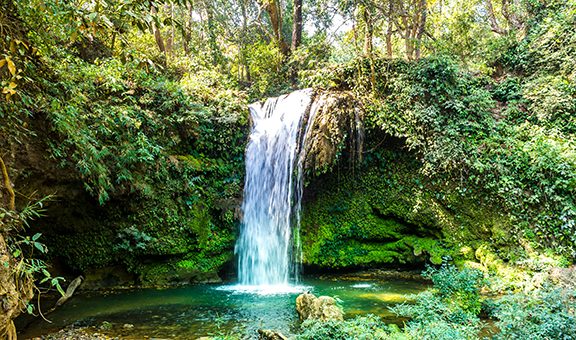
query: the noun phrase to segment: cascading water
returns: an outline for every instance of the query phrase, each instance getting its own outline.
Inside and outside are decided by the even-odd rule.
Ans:
[[[240,285],[253,286],[287,286],[291,279],[297,279],[297,271],[293,267],[295,251],[299,246],[292,243],[294,236],[292,232],[293,224],[299,223],[299,217],[294,218],[299,212],[301,191],[300,187],[302,172],[298,155],[300,128],[306,112],[312,101],[312,90],[306,89],[276,98],[270,98],[264,104],[258,103],[250,105],[250,110],[253,121],[253,125],[246,153],[246,174],[243,206],[243,218],[240,235],[236,247],[238,258],[238,276]],[[295,166],[297,171],[296,181],[299,187],[295,192],[295,181],[294,174]]]

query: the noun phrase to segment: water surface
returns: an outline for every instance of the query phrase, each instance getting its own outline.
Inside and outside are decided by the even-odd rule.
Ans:
[[[343,307],[347,317],[370,313],[382,316],[387,322],[399,322],[395,315],[390,312],[388,307],[406,300],[407,295],[419,292],[426,287],[422,282],[405,280],[363,281],[350,280],[344,281],[310,278],[300,283],[296,289],[292,289],[288,292],[258,291],[247,289],[239,289],[231,285],[195,285],[177,288],[163,289],[144,289],[115,292],[107,294],[82,294],[74,297],[48,317],[52,324],[40,320],[35,322],[22,334],[22,338],[27,338],[56,331],[68,325],[75,324],[79,326],[99,326],[106,322],[112,323],[112,329],[108,333],[118,335],[125,339],[142,339],[146,337],[169,339],[193,339],[204,336],[229,335],[246,334],[246,338],[254,338],[258,328],[275,329],[287,334],[296,333],[299,325],[298,318],[295,308],[295,299],[300,292],[309,291],[317,295],[327,295],[335,297]]]

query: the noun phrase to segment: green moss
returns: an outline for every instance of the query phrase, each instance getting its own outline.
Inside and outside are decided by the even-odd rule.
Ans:
[[[146,285],[163,285],[171,282],[216,280],[218,270],[231,259],[237,226],[237,219],[234,214],[242,191],[244,131],[241,127],[245,122],[214,125],[202,120],[202,128],[220,134],[227,134],[233,148],[220,149],[208,135],[182,143],[169,153],[151,168],[140,168],[136,170],[146,174],[147,183],[135,182],[134,186],[143,185],[137,190],[120,192],[101,205],[86,193],[78,193],[72,204],[56,202],[49,206],[46,214],[51,218],[38,221],[38,227],[45,236],[53,258],[59,260],[62,264],[75,270],[85,272],[92,269],[121,265],[134,274]],[[79,191],[74,185],[61,191],[64,195]],[[232,130],[236,130],[236,134],[228,134]]]
[[[59,256],[67,266],[76,270],[84,270],[88,268],[99,268],[111,264],[116,252],[111,246],[115,241],[115,233],[106,227],[99,230],[85,230],[80,232],[72,231],[69,233],[62,232],[56,235],[50,235],[48,239],[48,245],[52,256]],[[73,238],[74,242],[69,241]]]
[[[305,202],[302,223],[303,260],[305,264],[339,268],[359,266],[375,266],[387,264],[410,264],[428,261],[438,265],[445,258],[473,258],[473,250],[481,240],[493,238],[495,242],[506,243],[506,230],[510,230],[510,219],[489,205],[485,205],[470,193],[462,194],[455,183],[423,175],[418,161],[408,152],[388,148],[370,156],[355,178],[343,178],[332,174],[323,176],[311,182],[307,190],[316,194]]]
[[[171,260],[164,262],[157,262],[150,264],[141,264],[134,269],[142,286],[163,286],[177,284],[184,284],[194,282],[218,282],[221,280],[218,275],[218,271],[225,263],[231,259],[232,252],[208,257],[204,254],[193,254],[182,260]]]

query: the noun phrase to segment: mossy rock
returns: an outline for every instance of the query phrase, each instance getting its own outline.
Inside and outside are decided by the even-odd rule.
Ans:
[[[218,267],[214,268],[211,271],[195,267],[181,261],[175,262],[157,263],[142,265],[137,269],[139,282],[143,287],[157,287],[179,285],[194,283],[218,283],[222,281],[218,274]]]
[[[81,290],[95,290],[134,286],[137,282],[135,275],[130,273],[122,266],[118,265],[113,267],[99,268],[87,270],[84,274],[84,278],[85,278],[80,287]]]
[[[304,264],[330,268],[371,267],[393,264],[415,264],[427,262],[439,265],[445,259],[474,259],[473,251],[481,241],[490,239],[504,244],[511,224],[509,217],[489,205],[484,205],[472,194],[458,192],[456,183],[423,175],[416,157],[401,149],[387,149],[379,151],[377,157],[367,160],[361,169],[357,169],[355,177],[338,176],[336,172],[313,179],[307,188],[308,196],[304,203],[301,232]]]

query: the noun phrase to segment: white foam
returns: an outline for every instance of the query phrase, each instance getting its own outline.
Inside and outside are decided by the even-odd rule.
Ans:
[[[367,283],[358,283],[360,284],[355,284],[350,287],[354,288],[372,288],[373,286],[373,284]]]
[[[227,291],[238,294],[245,294],[268,295],[274,295],[295,294],[302,293],[311,289],[311,286],[297,285],[284,284],[270,285],[249,285],[236,284],[232,285],[219,286],[215,288],[216,290]]]

